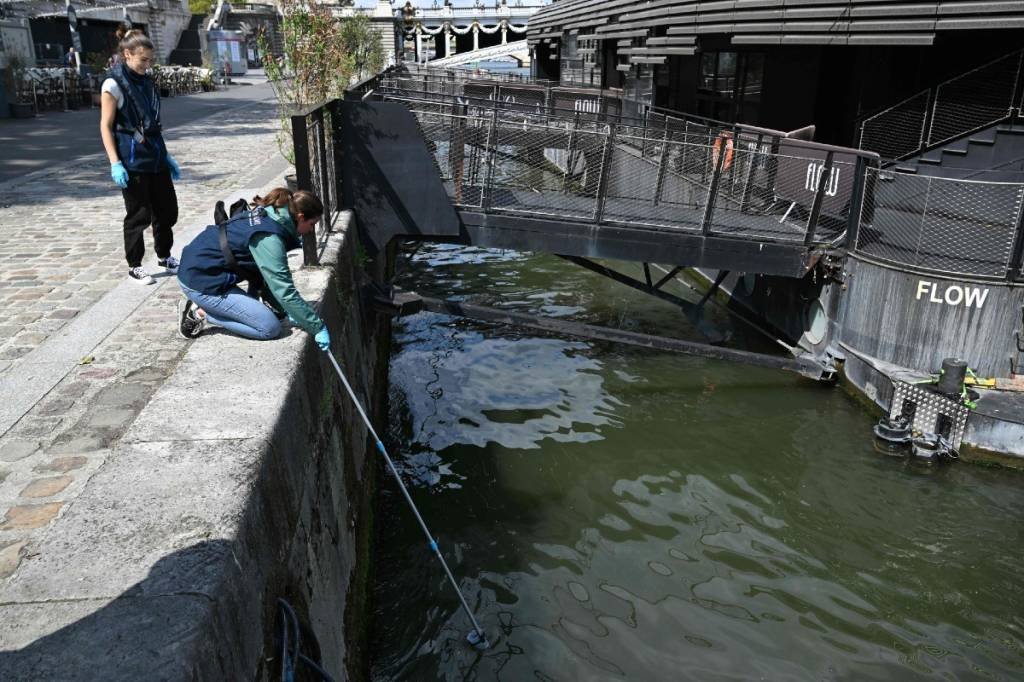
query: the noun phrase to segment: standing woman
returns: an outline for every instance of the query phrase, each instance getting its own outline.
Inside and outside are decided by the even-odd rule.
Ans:
[[[170,254],[173,243],[172,228],[178,219],[178,206],[173,181],[180,178],[180,167],[167,150],[162,136],[159,93],[155,83],[147,73],[153,63],[154,46],[141,30],[126,30],[122,26],[118,31],[120,60],[111,69],[101,88],[100,134],[111,168],[111,179],[121,188],[126,210],[123,226],[126,257],[131,278],[143,284],[151,284],[155,281],[141,265],[145,250],[143,231],[152,224],[155,249],[159,265],[172,273],[177,271],[178,261]]]

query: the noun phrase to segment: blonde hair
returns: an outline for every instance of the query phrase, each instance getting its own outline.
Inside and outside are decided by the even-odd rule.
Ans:
[[[119,41],[118,52],[122,53],[126,51],[133,54],[140,49],[145,49],[154,50],[154,46],[152,42],[141,29],[127,29],[123,25],[118,27],[115,35]]]
[[[272,206],[276,208],[287,207],[294,220],[301,213],[305,219],[318,218],[324,214],[324,208],[320,199],[314,193],[304,190],[300,190],[293,193],[288,188],[279,187],[272,190],[264,197],[257,196],[253,198],[252,206]]]

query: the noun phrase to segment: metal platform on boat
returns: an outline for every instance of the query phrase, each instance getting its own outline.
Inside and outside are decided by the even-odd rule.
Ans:
[[[347,158],[352,160],[349,187],[384,187],[384,191],[353,191],[356,213],[377,244],[397,236],[445,239],[480,246],[551,252],[564,255],[703,267],[801,278],[823,255],[841,248],[852,225],[856,225],[864,167],[873,163],[874,154],[790,138],[784,132],[722,124],[661,112],[644,112],[642,116],[623,114],[621,101],[593,91],[527,83],[506,84],[469,78],[437,83],[429,75],[399,74],[382,80],[358,102],[346,102]],[[429,196],[439,180],[451,212]]]

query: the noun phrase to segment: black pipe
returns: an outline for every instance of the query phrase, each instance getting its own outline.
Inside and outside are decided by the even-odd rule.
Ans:
[[[622,343],[645,348],[674,352],[701,357],[794,372],[808,378],[819,380],[831,378],[831,372],[810,358],[801,357],[793,358],[720,347],[709,344],[651,335],[520,313],[452,301],[423,297],[423,308],[433,312],[470,318],[490,322],[539,330],[564,335]]]

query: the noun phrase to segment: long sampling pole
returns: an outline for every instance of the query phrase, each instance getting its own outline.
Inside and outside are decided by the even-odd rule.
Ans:
[[[376,447],[385,459],[389,468],[398,484],[400,489],[428,540],[429,546],[439,560],[465,611],[472,623],[474,630],[467,634],[466,640],[473,646],[479,649],[485,649],[490,646],[486,637],[464,597],[454,577],[429,530],[410,495],[385,447],[374,429],[363,408],[333,355],[329,349],[324,352],[330,360],[339,377],[375,442]]]

